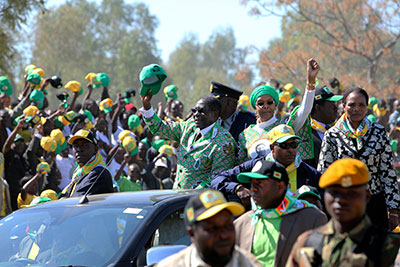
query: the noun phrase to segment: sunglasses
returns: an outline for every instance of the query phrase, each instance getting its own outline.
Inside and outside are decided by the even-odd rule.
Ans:
[[[270,106],[268,105],[273,105],[274,103],[274,101],[263,102],[261,101],[259,102],[258,103],[257,101],[256,106],[261,107],[263,107],[265,105]]]
[[[207,111],[207,109],[203,108],[191,108],[191,112],[194,114],[197,112],[203,114],[205,114]]]
[[[277,143],[277,141],[275,145],[279,146],[281,148],[286,150],[290,148],[293,148],[294,149],[298,147],[299,146],[299,142],[283,143]]]

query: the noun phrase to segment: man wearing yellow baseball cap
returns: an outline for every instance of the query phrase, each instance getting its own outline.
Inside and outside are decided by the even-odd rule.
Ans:
[[[243,163],[231,169],[218,174],[214,178],[211,183],[211,188],[218,190],[227,195],[237,195],[245,206],[249,206],[250,196],[250,185],[239,183],[237,176],[242,172],[249,172],[254,167],[256,163],[262,159],[280,163],[285,167],[289,177],[288,189],[293,192],[294,192],[303,185],[309,185],[319,189],[318,181],[321,175],[316,169],[308,165],[302,161],[297,149],[301,141],[300,137],[298,137],[290,126],[282,124],[271,129],[268,135],[268,139],[271,151],[267,156],[259,157]],[[261,147],[262,152],[266,150]]]
[[[367,186],[370,174],[366,165],[360,160],[349,158],[344,158],[336,161],[330,165],[321,177],[319,185],[326,190],[324,197],[326,209],[332,217],[328,223],[314,230],[303,233],[298,239],[292,250],[287,266],[299,266],[300,262],[308,261],[311,266],[346,266],[393,266],[400,246],[400,235],[389,233],[384,229],[372,224],[366,213],[367,204],[370,198],[370,193]]]
[[[220,192],[213,190],[208,190],[190,198],[186,205],[184,213],[184,219],[187,231],[192,241],[192,245],[169,257],[160,262],[157,266],[161,267],[168,266],[262,266],[251,254],[244,251],[235,245],[235,229],[233,223],[233,216],[238,216],[244,212],[244,207],[236,202],[227,202]]]
[[[72,147],[75,160],[78,166],[73,173],[71,183],[63,189],[62,194],[63,197],[67,197],[80,196],[85,194],[92,195],[92,194],[109,193],[113,192],[113,184],[111,175],[105,165],[102,157],[98,151],[97,141],[93,133],[88,130],[81,129],[74,134],[68,141],[68,142]]]

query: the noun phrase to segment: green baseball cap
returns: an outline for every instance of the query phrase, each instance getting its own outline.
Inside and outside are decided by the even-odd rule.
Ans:
[[[334,102],[342,100],[343,96],[341,95],[335,95],[325,84],[324,86],[318,87],[315,90],[315,101],[322,100],[330,101]]]
[[[39,73],[30,72],[28,75],[26,80],[31,83],[35,85],[39,85],[41,83],[41,79],[42,79]]]
[[[161,87],[163,81],[167,78],[167,74],[161,66],[157,64],[150,64],[150,65],[143,67],[143,68],[140,73],[140,81],[142,85],[141,89],[140,90],[140,95],[143,96],[147,95],[148,90],[151,89],[152,91],[152,95],[154,95],[158,93]]]
[[[245,172],[241,173],[237,176],[237,180],[241,183],[250,183],[250,179],[273,179],[279,181],[283,181],[287,185],[289,181],[289,178],[286,170],[284,166],[280,163],[266,160],[259,160],[254,166],[250,172]]]
[[[101,84],[102,86],[107,88],[109,86],[110,80],[109,76],[105,73],[98,73],[96,76],[96,80],[101,83],[97,84],[93,84],[94,89],[95,88],[100,87]]]
[[[43,92],[40,90],[35,89],[35,90],[32,91],[29,98],[31,101],[37,104],[39,109],[43,106],[43,101],[45,97]]]
[[[128,126],[130,130],[131,128],[131,130],[135,128],[140,125],[140,119],[138,115],[135,114],[131,115],[128,119]]]
[[[8,78],[4,76],[0,76],[0,94],[4,93],[8,96],[12,95],[13,91],[9,80]]]

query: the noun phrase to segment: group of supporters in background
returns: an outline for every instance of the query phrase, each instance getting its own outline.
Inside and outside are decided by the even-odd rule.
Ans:
[[[381,232],[369,229],[374,225],[386,231],[379,248],[365,253],[365,261],[375,264],[385,261],[394,263],[400,241],[391,233],[399,230],[400,201],[398,175],[400,168],[400,95],[384,99],[370,95],[367,88],[352,87],[345,89],[336,77],[324,83],[316,78],[320,68],[316,60],[308,59],[305,73],[306,85],[302,91],[290,83],[284,84],[272,79],[256,86],[249,96],[230,86],[214,81],[195,105],[185,112],[184,105],[179,99],[178,85],[162,86],[167,75],[160,65],[152,64],[144,67],[139,75],[142,86],[139,90],[122,91],[115,96],[108,94],[112,79],[105,73],[90,73],[85,76],[86,86],[77,81],[69,81],[63,85],[60,76],[49,77],[40,67],[30,65],[25,68],[24,88],[16,93],[7,77],[0,76],[0,219],[17,209],[59,199],[90,194],[162,189],[212,189],[210,196],[240,203],[247,212],[235,221],[236,241],[240,248],[253,254],[258,261],[266,266],[301,265],[302,256],[297,252],[314,236],[325,238],[324,246],[329,245],[333,253],[320,255],[320,262],[351,263],[356,257],[351,245],[356,239],[336,238],[335,232],[360,235],[360,244],[364,245],[363,235],[382,236]],[[66,89],[57,95],[59,105],[49,104],[47,96],[50,87]],[[162,87],[165,95],[165,106],[160,102],[153,108],[151,104],[152,96],[159,93]],[[92,90],[102,90],[101,99],[91,99]],[[325,224],[319,234],[301,234]],[[140,99],[141,108],[131,103],[134,98]],[[306,251],[307,262],[314,262],[311,255]],[[333,202],[341,197],[350,203]],[[347,250],[347,258],[336,251]],[[81,104],[77,101],[80,95],[84,96]],[[291,250],[300,234],[302,238]],[[232,209],[231,215],[241,214]],[[362,252],[368,249],[360,245]],[[336,223],[342,227],[340,232]]]

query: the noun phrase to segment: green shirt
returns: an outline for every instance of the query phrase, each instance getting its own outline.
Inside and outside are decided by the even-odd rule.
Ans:
[[[125,177],[121,177],[118,184],[118,191],[121,192],[136,191],[140,191],[142,190],[141,185],[137,182],[133,182],[129,179]]]
[[[279,234],[282,217],[275,218],[271,218],[267,219],[263,218],[260,218],[255,226],[254,238],[253,239],[252,252],[256,257],[259,262],[265,266],[274,266],[274,262],[275,258],[277,245]]]

